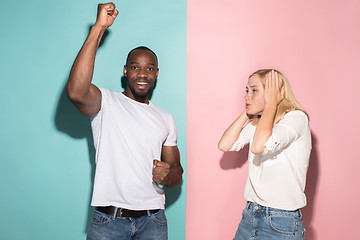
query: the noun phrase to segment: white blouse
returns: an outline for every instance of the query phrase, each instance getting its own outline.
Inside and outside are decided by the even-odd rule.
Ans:
[[[231,151],[238,151],[243,148],[246,144],[250,143],[248,159],[249,163],[248,175],[244,193],[245,200],[269,207],[286,210],[295,210],[306,206],[306,197],[304,192],[306,181],[306,177],[311,149],[311,134],[308,119],[305,113],[301,111],[291,111],[284,116],[284,118],[275,125],[272,130],[272,134],[265,144],[266,150],[260,155],[255,155],[250,151],[256,127],[249,123],[242,130],[239,137],[230,150]]]

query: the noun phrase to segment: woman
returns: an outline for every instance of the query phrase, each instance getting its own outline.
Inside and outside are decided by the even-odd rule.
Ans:
[[[244,193],[244,197],[247,202],[242,218],[235,236],[234,240],[262,239],[260,240],[274,239],[278,240],[285,239],[305,239],[305,232],[300,209],[306,205],[306,197],[304,193],[306,176],[311,148],[311,135],[307,115],[305,111],[294,98],[288,81],[283,74],[276,70],[264,69],[255,72],[249,77],[245,96],[246,108],[224,133],[219,143],[219,149],[224,152],[231,151],[240,151],[246,144],[250,144],[248,157],[249,165],[248,175]]]

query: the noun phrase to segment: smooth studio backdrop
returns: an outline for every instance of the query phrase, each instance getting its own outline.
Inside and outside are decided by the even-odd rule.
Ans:
[[[325,240],[358,239],[358,234],[353,230],[358,228],[358,224],[360,193],[358,185],[360,181],[360,169],[358,139],[360,135],[359,120],[360,84],[358,71],[360,67],[360,1],[355,0],[339,1],[326,1],[244,0],[240,1],[230,0],[216,1],[188,0],[187,53],[188,74],[187,99],[187,110],[188,114],[187,135],[188,156],[187,231],[187,240],[209,239],[233,239],[245,204],[243,194],[247,173],[247,150],[236,153],[222,153],[217,148],[217,144],[223,132],[244,109],[244,96],[247,79],[250,74],[260,68],[275,68],[283,72],[288,78],[296,97],[309,113],[313,144],[306,190],[309,202],[303,211],[308,240]]]
[[[260,68],[277,68],[289,78],[295,95],[301,104],[308,110],[313,137],[313,145],[306,189],[309,203],[303,211],[308,240],[357,239],[357,231],[360,195],[357,184],[360,180],[357,139],[360,134],[359,121],[360,83],[357,71],[360,67],[360,0],[309,1],[191,0],[124,0],[115,2],[120,13],[97,54],[94,81],[97,85],[121,92],[122,70],[128,50],[139,45],[146,45],[153,49],[159,57],[160,76],[151,101],[173,114],[178,124],[178,143],[185,172],[181,187],[167,191],[167,211],[170,240],[228,240],[234,236],[244,206],[243,193],[247,172],[247,151],[224,154],[217,149],[217,143],[223,132],[243,109],[245,88],[248,75]],[[64,89],[71,66],[95,19],[97,1],[72,1],[16,0],[1,1],[0,74],[0,101],[2,113],[0,120],[0,210],[3,215],[0,223],[1,239],[85,239],[85,232],[91,218],[93,209],[89,207],[91,196],[94,167],[94,153],[89,120],[79,114],[67,99]]]
[[[69,1],[20,0],[16,1],[1,1],[0,75],[1,87],[0,101],[2,112],[0,128],[1,137],[0,144],[1,161],[0,174],[0,211],[3,217],[0,222],[1,239],[47,239],[85,239],[88,225],[91,220],[93,211],[90,205],[94,167],[94,151],[89,120],[81,115],[69,101],[64,90],[71,66],[87,35],[90,27],[95,22],[98,1],[88,0]],[[115,1],[119,14],[97,54],[94,78],[94,84],[116,91],[124,91],[120,84],[127,53],[134,47],[145,44],[158,54],[160,73],[151,101],[173,114],[178,126],[178,143],[181,154],[181,162],[186,169],[186,1],[147,0],[123,0]],[[166,212],[169,222],[169,239],[185,239],[186,170],[182,185],[174,189],[166,190],[167,198],[167,208]]]

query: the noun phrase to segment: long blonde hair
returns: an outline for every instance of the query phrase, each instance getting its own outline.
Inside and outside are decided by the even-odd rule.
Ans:
[[[278,104],[276,112],[274,119],[273,126],[277,124],[285,115],[287,113],[291,111],[299,110],[303,112],[309,117],[307,113],[303,107],[298,103],[293,94],[288,80],[287,79],[284,74],[283,74],[279,71],[274,69],[275,72],[277,72],[280,81],[279,84],[280,89],[283,85],[284,87],[284,97],[280,103]],[[273,69],[260,69],[250,75],[249,78],[250,78],[255,75],[259,76],[261,82],[264,89],[265,89],[265,82],[266,78]]]

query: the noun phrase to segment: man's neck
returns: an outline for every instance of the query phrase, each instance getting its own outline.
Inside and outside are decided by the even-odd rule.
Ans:
[[[133,92],[129,91],[126,90],[122,93],[129,98],[134,100],[135,101],[142,103],[149,104],[149,101],[148,96],[142,97],[136,97],[131,93]]]

